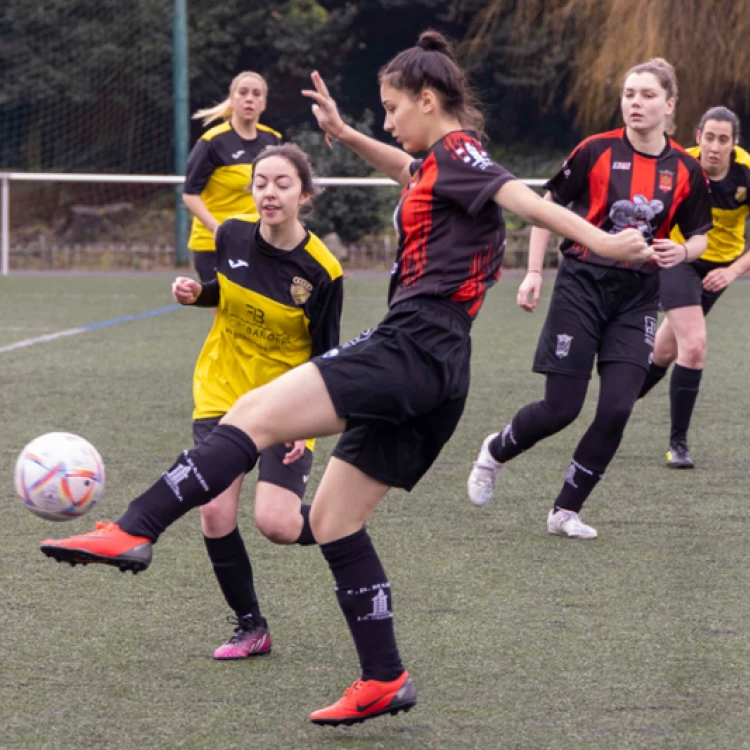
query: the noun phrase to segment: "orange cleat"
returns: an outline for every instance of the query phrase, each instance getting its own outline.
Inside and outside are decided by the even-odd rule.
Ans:
[[[134,574],[147,568],[152,560],[152,541],[148,538],[129,535],[113,522],[96,522],[96,531],[74,536],[64,539],[46,539],[41,542],[40,547],[44,554],[55,559],[59,562],[69,562],[73,567],[77,564],[101,563],[117,567],[123,572],[130,569]]]
[[[314,724],[335,726],[342,724],[349,726],[379,716],[387,714],[395,715],[401,711],[408,712],[417,702],[416,691],[408,672],[404,671],[402,675],[394,681],[386,682],[371,680],[364,681],[359,679],[345,691],[342,698],[330,706],[314,712],[309,716]]]

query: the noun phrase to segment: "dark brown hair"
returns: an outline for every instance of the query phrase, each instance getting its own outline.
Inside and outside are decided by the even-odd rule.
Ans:
[[[458,64],[451,46],[442,34],[434,30],[427,30],[421,34],[416,46],[400,52],[379,71],[378,80],[380,84],[385,83],[416,98],[425,89],[431,89],[436,93],[445,112],[456,117],[464,128],[475,130],[484,138],[484,117],[478,107],[478,100],[468,83],[464,72]]]
[[[252,164],[253,172],[253,179],[258,164],[269,157],[280,157],[285,159],[293,165],[302,184],[302,192],[314,197],[320,192],[314,181],[314,176],[312,167],[308,157],[300,147],[293,143],[285,143],[280,145],[266,146],[255,158]]]
[[[735,143],[739,142],[740,136],[740,121],[737,115],[732,111],[726,107],[722,106],[718,106],[709,109],[703,114],[697,127],[697,131],[702,131],[707,121],[712,120],[720,122],[729,122],[732,126],[732,136]]]

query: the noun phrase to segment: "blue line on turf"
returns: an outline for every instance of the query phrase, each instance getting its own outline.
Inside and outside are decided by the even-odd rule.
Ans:
[[[65,337],[76,335],[114,325],[139,319],[157,316],[163,314],[180,309],[182,305],[177,304],[149,311],[130,315],[86,325],[81,327],[59,331],[58,332],[16,342],[12,344],[0,347],[0,353],[6,352],[28,347],[37,344],[56,340]]]

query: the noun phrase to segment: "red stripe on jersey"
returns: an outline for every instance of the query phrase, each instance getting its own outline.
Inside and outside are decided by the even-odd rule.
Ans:
[[[486,292],[484,280],[487,274],[487,269],[492,260],[493,251],[491,246],[487,246],[485,253],[478,253],[471,256],[471,267],[467,279],[463,282],[458,290],[451,295],[450,300],[461,303],[474,301],[467,311],[471,318],[475,317],[482,305]],[[499,279],[501,274],[501,268],[494,275],[495,280]]]
[[[402,206],[401,220],[405,243],[401,259],[401,269],[400,282],[407,286],[415,284],[424,273],[427,260],[428,241],[433,221],[432,211],[434,187],[438,177],[438,165],[433,153],[421,165],[418,182],[409,189]]]
[[[636,195],[641,195],[650,201],[654,198],[657,162],[657,159],[651,158],[645,158],[637,153],[633,153],[633,160],[630,195],[631,199]]]
[[[688,169],[681,159],[677,166],[677,178],[671,207],[667,218],[658,229],[654,237],[665,238],[669,237],[675,212],[679,206],[683,201],[688,199],[690,192],[690,174]]]
[[[589,173],[589,208],[586,219],[596,227],[600,227],[605,217],[609,193],[612,149],[608,148],[602,153],[593,166]]]

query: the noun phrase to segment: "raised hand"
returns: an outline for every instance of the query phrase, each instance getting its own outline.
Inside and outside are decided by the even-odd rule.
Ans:
[[[313,100],[312,111],[321,129],[334,138],[338,138],[346,126],[340,115],[335,101],[331,96],[324,81],[318,72],[311,72],[311,79],[315,90],[306,89],[301,92],[304,96]]]

